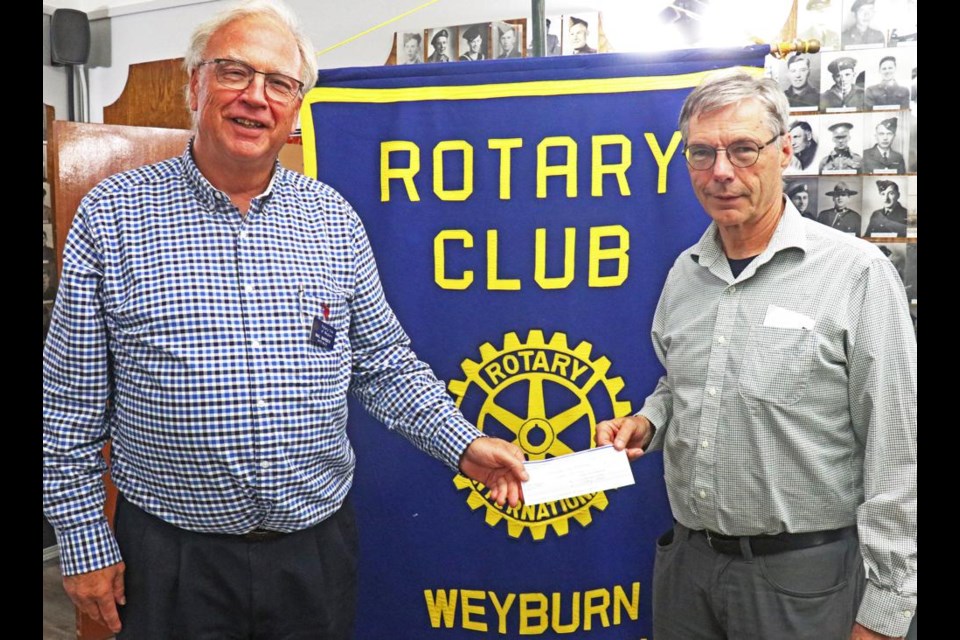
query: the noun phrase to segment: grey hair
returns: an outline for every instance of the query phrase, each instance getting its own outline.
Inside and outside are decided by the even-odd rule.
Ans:
[[[786,126],[789,116],[789,106],[785,95],[774,80],[767,78],[757,78],[740,69],[725,69],[710,74],[688,95],[682,107],[679,119],[680,131],[685,144],[688,138],[689,123],[692,118],[736,104],[749,99],[757,100],[764,109],[764,121],[772,134],[781,135],[787,132]]]
[[[274,21],[288,30],[295,39],[301,59],[299,80],[304,83],[304,92],[316,85],[317,77],[317,66],[314,46],[302,28],[297,17],[288,6],[280,0],[246,0],[218,14],[196,28],[191,37],[189,46],[184,59],[184,68],[189,76],[198,69],[209,40],[217,31],[238,20],[250,17],[259,17]],[[189,109],[190,88],[188,84],[184,91]]]

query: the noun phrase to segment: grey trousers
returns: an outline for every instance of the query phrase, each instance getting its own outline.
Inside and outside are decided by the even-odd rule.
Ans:
[[[721,554],[710,548],[704,535],[678,524],[658,540],[654,567],[653,594],[654,640],[848,640],[864,590],[865,580],[863,565],[856,537],[810,548],[770,555],[751,557]]]

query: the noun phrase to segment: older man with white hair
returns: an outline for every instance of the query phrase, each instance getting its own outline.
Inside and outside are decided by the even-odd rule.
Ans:
[[[196,133],[182,156],[108,178],[89,193],[79,207],[64,253],[62,286],[44,351],[43,454],[44,513],[57,530],[65,590],[80,608],[126,638],[351,638],[356,604],[357,530],[348,497],[356,461],[346,431],[348,390],[379,420],[439,460],[489,487],[496,501],[516,506],[524,473],[520,449],[503,441],[485,437],[462,417],[428,366],[415,357],[407,337],[384,298],[367,235],[351,206],[330,186],[278,166],[277,156],[292,128],[304,93],[316,80],[313,49],[287,8],[275,2],[257,0],[225,11],[195,31],[185,63],[190,78],[187,93]],[[119,490],[114,534],[104,518],[101,447],[112,438],[111,475]]]

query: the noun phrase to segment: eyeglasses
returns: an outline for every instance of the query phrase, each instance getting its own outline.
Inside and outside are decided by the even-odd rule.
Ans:
[[[246,63],[230,59],[219,58],[200,62],[198,66],[215,65],[215,71],[217,79],[220,85],[227,88],[241,91],[248,88],[257,74],[264,75],[264,86],[267,97],[276,102],[287,103],[291,102],[299,96],[304,86],[302,82],[284,74],[263,72],[255,69]]]
[[[760,152],[785,133],[780,133],[761,145],[751,140],[742,140],[736,141],[726,147],[715,148],[709,145],[697,144],[686,146],[684,150],[684,155],[690,167],[695,170],[707,170],[714,166],[718,151],[725,151],[728,160],[734,167],[745,168],[755,165],[758,160]]]

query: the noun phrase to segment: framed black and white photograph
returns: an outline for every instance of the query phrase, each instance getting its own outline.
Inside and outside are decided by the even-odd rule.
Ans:
[[[845,0],[844,7],[841,37],[841,45],[844,50],[853,50],[873,48],[883,48],[886,44],[886,25],[881,24],[882,17],[878,14],[875,0]]]
[[[799,38],[807,40],[815,39],[821,42],[821,51],[839,50],[841,45],[840,31],[842,20],[842,13],[843,9],[841,0],[800,0],[797,9],[797,33]]]
[[[588,54],[597,53],[599,45],[598,34],[599,13],[581,13],[579,14],[569,14],[564,16],[564,23],[563,53],[567,55]]]
[[[498,22],[494,24],[495,50],[496,59],[506,59],[519,58],[523,57],[523,43],[525,43],[524,28],[523,30],[524,23],[515,23]]]
[[[864,56],[864,63],[866,67],[866,87],[864,93],[864,108],[870,111],[909,109],[910,103],[911,69],[916,66],[915,50],[901,49],[882,49]]]
[[[477,24],[458,27],[458,57],[459,61],[481,61],[490,58],[490,30],[491,26],[488,22],[487,24]]]
[[[46,337],[49,327],[52,314],[53,301],[44,301],[42,307],[43,305],[43,344],[45,344]]]
[[[53,227],[52,223],[42,222],[43,236],[43,262],[47,263],[48,262],[53,263],[55,260],[55,254],[53,232]]]
[[[875,243],[875,246],[889,259],[896,269],[901,281],[905,283],[906,257],[907,243]]]
[[[778,80],[789,102],[791,112],[818,112],[820,102],[820,54],[794,53],[779,61]]]
[[[785,175],[816,175],[819,171],[817,160],[821,137],[820,128],[820,117],[816,115],[805,115],[795,114],[794,118],[788,123],[788,134],[790,138],[793,151],[793,157],[790,164],[785,171]]]
[[[821,72],[820,85],[822,90],[820,96],[820,110],[827,113],[860,111],[864,109],[864,94],[865,72],[859,58],[846,52],[837,52],[821,55]]]
[[[818,212],[817,208],[818,200],[817,194],[818,188],[818,179],[814,177],[789,177],[784,179],[784,192],[802,216],[810,219],[816,221]]]
[[[819,157],[818,164],[818,169],[821,175],[858,174],[862,172],[862,157],[860,153],[863,147],[863,114],[858,113],[850,114],[828,115],[821,116],[820,121],[821,140],[818,150]]]
[[[456,28],[452,27],[445,27],[436,29],[428,30],[427,34],[428,40],[428,55],[427,62],[431,63],[456,61],[456,57],[453,52],[455,46]]]
[[[907,209],[908,213],[907,222],[907,238],[917,238],[917,221],[918,217],[917,190],[917,176],[907,176]]]
[[[864,205],[865,211],[870,211],[864,232],[864,237],[872,239],[895,238],[906,238],[907,218],[907,209],[905,205],[907,190],[907,177],[891,176],[889,177],[868,177],[863,179],[864,199]]]
[[[396,64],[400,65],[417,64],[423,63],[424,59],[424,40],[422,32],[396,32],[397,50],[397,57]]]
[[[56,273],[56,267],[54,262],[44,262],[42,266],[43,268],[43,301],[51,301],[55,299],[57,286]]]
[[[908,152],[907,161],[908,172],[913,173],[917,173],[917,168],[918,124],[916,102],[916,83],[914,82],[912,89],[912,93],[911,108],[907,116],[909,120]]]
[[[905,267],[903,277],[905,292],[907,296],[908,302],[911,306],[910,311],[916,326],[917,285],[917,243],[912,242],[905,245]]]
[[[889,16],[888,21],[890,27],[889,42],[889,47],[917,47],[917,0],[888,0],[886,5]]]
[[[564,16],[559,14],[549,16],[545,18],[545,56],[558,56],[562,54]],[[527,56],[533,56],[532,33],[533,29],[528,29],[527,40]]]
[[[907,132],[903,124],[906,111],[878,112],[865,115],[864,120],[865,127],[862,172],[866,174],[902,175],[906,173],[905,153],[907,152]]]
[[[819,189],[817,222],[851,235],[860,236],[863,222],[861,214],[862,207],[861,180],[855,175],[834,180],[823,178],[819,180]]]

